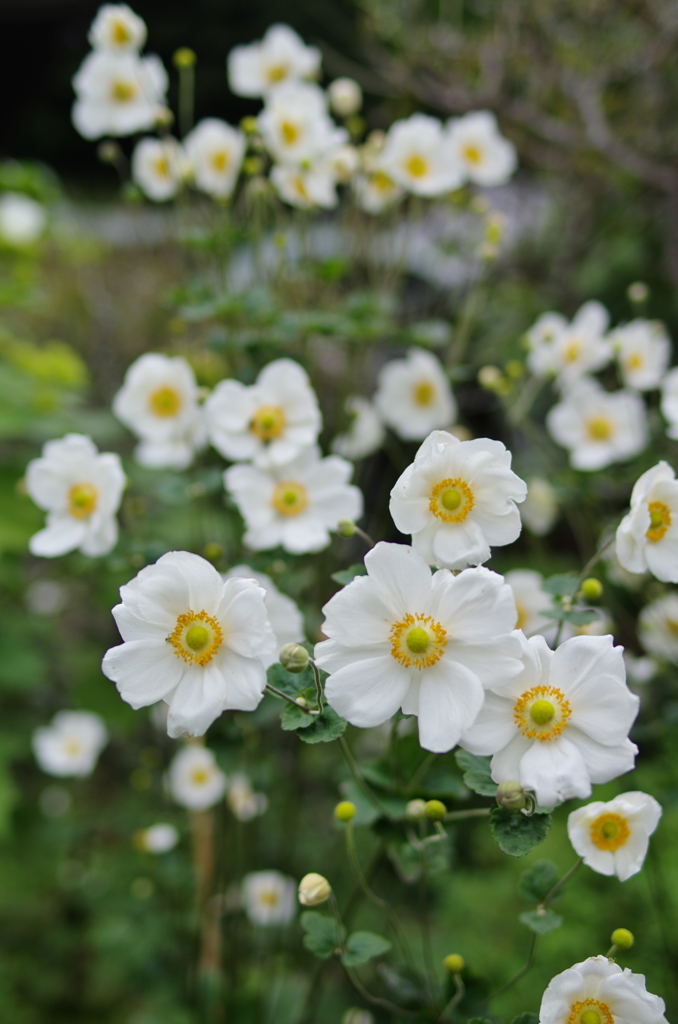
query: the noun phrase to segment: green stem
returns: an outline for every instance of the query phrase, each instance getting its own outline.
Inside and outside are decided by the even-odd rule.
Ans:
[[[605,955],[609,959],[613,958],[615,953],[617,952],[618,947],[614,944],[613,944]]]
[[[464,997],[465,991],[465,986],[462,978],[460,974],[456,974],[454,978],[456,991],[455,994],[444,1008],[438,1019],[439,1023],[443,1021],[448,1017],[451,1017],[454,1011]]]
[[[315,680],[316,690],[317,710],[318,714],[322,714],[323,710],[323,693],[319,670],[313,659],[309,659],[309,662],[313,670]]]
[[[485,1002],[488,1003],[508,990],[528,972],[532,965],[537,937],[536,933],[533,933],[531,938],[530,945],[526,962],[513,978],[508,981],[505,985],[489,996]]]
[[[419,1011],[411,1011],[398,1006],[388,1000],[373,995],[365,988],[352,969],[344,964],[344,969],[351,982],[362,997],[367,1001],[374,1005],[380,1006],[394,1014],[411,1018],[420,1018]]]
[[[181,68],[179,74],[179,124],[180,132],[182,139],[190,131],[193,125],[194,113],[195,70],[193,66],[186,68]]]
[[[435,753],[429,753],[423,760],[414,773],[410,781],[405,788],[405,792],[408,793],[412,791],[425,775],[432,763],[438,755]]]
[[[271,693],[293,705],[305,714],[311,714],[311,710],[299,704],[298,704],[296,700],[270,684],[267,682],[266,689]]]
[[[558,893],[577,871],[583,862],[583,857],[578,859],[572,867],[553,887],[544,899],[539,905],[540,908],[546,909]]]
[[[444,821],[454,821],[472,818],[489,816],[491,812],[491,808],[475,808],[461,811],[449,812],[445,815]]]
[[[472,324],[480,298],[482,287],[482,276],[480,273],[468,293],[462,308],[459,324],[450,349],[446,363],[448,369],[462,361],[466,349]]]
[[[615,540],[616,536],[616,531],[609,539],[589,560],[584,567],[579,576],[580,585],[587,577],[594,566],[605,552],[612,544]]]
[[[367,798],[378,811],[384,816],[390,819],[391,815],[381,803],[376,795],[371,789],[359,773],[358,767],[347,743],[344,736],[339,736],[339,743],[350,770],[355,780]]]

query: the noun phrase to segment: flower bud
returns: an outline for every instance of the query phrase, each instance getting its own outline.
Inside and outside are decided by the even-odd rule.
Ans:
[[[101,162],[114,164],[118,160],[121,155],[121,150],[119,145],[115,142],[107,140],[101,143],[100,143],[97,149],[97,156]]]
[[[287,643],[282,648],[279,654],[279,660],[283,667],[288,671],[295,674],[300,673],[308,666],[310,658],[308,652],[301,645],[294,643]]]
[[[352,1007],[345,1012],[341,1020],[341,1024],[375,1024],[375,1018],[371,1012],[362,1008]]]
[[[629,949],[634,943],[634,936],[630,931],[624,928],[619,928],[614,930],[611,936],[611,941],[614,946],[621,950]]]
[[[256,117],[250,115],[242,118],[240,122],[240,127],[245,133],[250,135],[256,133],[258,130],[258,122]]]
[[[222,545],[216,542],[208,542],[203,549],[203,556],[208,560],[212,562],[218,561],[221,557],[223,553],[223,549]]]
[[[360,85],[353,79],[344,77],[335,80],[328,86],[328,96],[331,109],[340,116],[345,117],[358,112],[362,105],[362,91]]]
[[[298,897],[299,901],[302,905],[312,907],[320,905],[329,898],[331,891],[331,886],[325,877],[316,873],[310,873],[305,875],[299,883],[298,892]]]
[[[527,795],[519,782],[508,781],[499,785],[497,790],[496,799],[498,804],[505,809],[518,811],[524,809],[527,803]]]
[[[194,67],[197,61],[197,57],[194,51],[187,47],[183,47],[176,50],[173,55],[173,62],[175,67],[179,70],[188,70]]]
[[[258,156],[251,156],[246,158],[243,162],[242,168],[244,173],[249,176],[257,175],[262,173],[264,168],[263,160]]]
[[[156,129],[160,130],[165,129],[169,129],[172,125],[174,121],[174,114],[170,108],[165,106],[157,108],[155,115],[154,122]]]
[[[352,520],[346,519],[338,520],[336,531],[341,537],[348,538],[352,537],[355,533],[355,524]]]
[[[478,373],[478,381],[481,386],[486,389],[491,390],[495,388],[502,378],[501,372],[496,366],[490,365],[486,365],[481,368]]]
[[[426,802],[422,799],[413,799],[408,802],[405,809],[406,815],[409,818],[418,820],[424,818],[426,815]]]
[[[600,581],[592,576],[583,581],[581,588],[581,595],[587,600],[591,601],[599,599],[603,592],[603,587]]]
[[[425,814],[428,819],[435,822],[442,821],[448,811],[445,804],[438,800],[429,800],[425,805]]]
[[[444,969],[451,974],[458,974],[463,971],[465,964],[464,958],[461,955],[453,953],[446,956],[443,961]]]
[[[645,302],[647,300],[649,293],[648,285],[643,282],[637,281],[639,282],[634,282],[628,286],[627,295],[630,301],[637,304]]]
[[[355,805],[349,801],[342,801],[335,807],[334,814],[336,819],[341,822],[347,823],[355,817],[357,809]]]
[[[519,379],[525,374],[525,368],[523,363],[520,360],[514,359],[506,363],[505,370],[507,376],[513,379]]]

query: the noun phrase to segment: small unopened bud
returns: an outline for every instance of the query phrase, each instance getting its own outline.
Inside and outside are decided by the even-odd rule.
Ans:
[[[331,892],[331,886],[325,877],[316,873],[309,873],[302,878],[298,888],[298,897],[299,901],[302,905],[311,907],[319,905],[326,901],[329,897]]]
[[[435,822],[442,821],[448,811],[445,804],[438,800],[429,800],[425,805],[425,814],[428,819]]]
[[[521,810],[527,806],[527,795],[519,782],[507,781],[499,785],[497,790],[496,799],[498,804],[505,809],[515,811]]]
[[[262,173],[264,165],[263,164],[263,160],[258,156],[251,156],[244,159],[242,167],[244,173],[249,176],[253,176]]]
[[[630,931],[624,928],[619,928],[614,930],[611,936],[611,941],[614,946],[621,950],[629,949],[634,943],[634,936]]]
[[[170,128],[174,121],[174,114],[169,107],[159,107],[156,112],[154,120],[155,126],[159,129],[166,129]]]
[[[524,365],[520,360],[514,359],[507,362],[505,369],[506,375],[513,379],[519,379],[524,375],[525,371]]]
[[[340,116],[345,117],[357,113],[362,105],[362,90],[359,84],[353,79],[344,77],[335,80],[328,86],[328,95],[331,109]]]
[[[348,538],[354,536],[356,528],[354,521],[347,519],[338,520],[336,531],[341,537]]]
[[[251,115],[242,118],[240,122],[240,127],[245,133],[250,135],[256,133],[258,129],[258,125],[257,118]]]
[[[465,964],[464,958],[461,955],[453,953],[446,956],[443,961],[444,969],[451,974],[458,974],[463,971]]]
[[[497,385],[502,379],[501,371],[496,366],[490,365],[486,365],[481,368],[478,373],[478,381],[481,386],[489,390],[495,389]]]
[[[308,653],[301,645],[294,643],[287,643],[282,648],[279,654],[279,660],[283,667],[288,671],[295,674],[300,673],[308,666],[310,658]]]
[[[405,811],[407,817],[416,820],[424,818],[426,815],[426,802],[422,799],[413,799],[407,803]]]
[[[583,581],[581,588],[581,594],[585,599],[590,601],[599,599],[603,592],[603,587],[600,581],[592,576]]]
[[[203,549],[203,555],[208,561],[215,562],[219,560],[223,553],[223,546],[216,542],[208,542]]]
[[[309,701],[302,696],[298,696],[300,697],[295,698],[295,702],[299,707],[304,708],[309,707]]]
[[[649,287],[643,282],[638,281],[630,284],[627,290],[627,296],[631,302],[639,304],[645,302],[649,295]]]
[[[187,47],[183,47],[176,50],[173,55],[173,62],[175,67],[179,70],[187,70],[192,68],[195,66],[197,59],[196,53],[191,49]]]
[[[335,818],[340,822],[347,823],[355,817],[357,810],[355,804],[349,801],[342,801],[335,807],[334,814]]]
[[[371,1012],[363,1008],[352,1007],[347,1010],[342,1017],[341,1024],[375,1024],[375,1018]]]
[[[113,164],[118,160],[121,155],[121,150],[119,145],[115,142],[107,140],[97,146],[97,156],[101,162]]]

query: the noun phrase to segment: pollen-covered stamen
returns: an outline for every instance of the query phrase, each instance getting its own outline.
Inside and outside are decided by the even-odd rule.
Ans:
[[[646,533],[647,539],[652,542],[657,542],[665,535],[672,522],[671,512],[667,505],[658,501],[648,502],[648,508],[650,515],[650,526]]]
[[[122,46],[126,45],[132,39],[125,25],[120,21],[114,21],[111,34],[114,45]]]
[[[473,492],[467,483],[459,478],[447,478],[436,484],[431,493],[429,508],[433,515],[447,523],[453,523],[460,522],[466,519],[474,505],[474,497]]]
[[[419,154],[412,154],[405,163],[405,169],[412,177],[419,178],[423,177],[429,172],[429,166],[427,160]]]
[[[223,633],[220,625],[216,619],[203,610],[197,613],[191,610],[179,616],[174,630],[167,640],[174,648],[177,655],[187,662],[202,665],[208,664],[217,652],[223,641]]]
[[[300,135],[300,131],[297,125],[289,121],[283,121],[280,128],[284,144],[290,146],[297,142]]]
[[[124,103],[132,101],[136,96],[137,90],[134,84],[128,81],[118,80],[112,84],[111,91],[111,95],[114,102]]]
[[[463,155],[465,160],[474,165],[481,164],[483,155],[480,147],[473,144],[467,144],[463,150]]]
[[[276,84],[282,81],[287,77],[289,73],[287,65],[283,64],[279,64],[277,65],[273,65],[267,69],[267,77],[270,84]]]
[[[72,486],[68,493],[69,511],[72,516],[78,519],[86,519],[93,513],[97,505],[98,493],[96,488],[91,483],[77,483]]]
[[[151,393],[149,397],[149,405],[152,413],[161,418],[167,418],[177,415],[181,408],[182,404],[182,400],[181,395],[173,388],[168,386],[164,386]]]
[[[209,773],[204,769],[200,768],[194,770],[191,774],[191,780],[194,785],[199,786],[206,784],[209,779]]]
[[[224,150],[214,151],[211,157],[211,162],[214,170],[218,173],[224,173],[227,169],[230,162],[228,153]]]
[[[285,481],[278,484],[273,493],[271,501],[273,506],[282,516],[294,516],[300,514],[308,505],[308,493],[303,484],[293,481]]]
[[[423,380],[416,383],[413,388],[412,395],[415,404],[425,408],[431,405],[435,398],[436,392],[434,384],[427,380]]]
[[[589,419],[586,424],[586,427],[589,439],[595,442],[600,442],[608,440],[612,433],[612,425],[609,420],[601,416]]]
[[[570,1014],[567,1020],[566,1024],[613,1024],[614,1018],[611,1010],[608,1004],[596,999],[589,998],[589,999],[578,1001],[571,1005]]]
[[[447,634],[443,626],[430,616],[416,615],[407,615],[404,619],[392,626],[390,633],[392,656],[405,667],[426,668],[435,664],[443,655],[447,642]]]
[[[269,442],[278,438],[283,432],[285,425],[285,415],[283,409],[277,406],[269,405],[264,405],[256,411],[250,423],[250,430],[261,440],[265,442]]]
[[[159,177],[166,178],[170,178],[170,170],[169,163],[166,157],[161,157],[156,160],[154,165],[156,173]]]
[[[554,687],[541,685],[524,692],[515,702],[514,711],[514,722],[525,737],[543,742],[557,738],[568,726],[568,720],[571,715],[571,707],[561,690]]]
[[[631,834],[627,819],[620,815],[611,812],[599,816],[590,826],[590,836],[594,845],[600,849],[614,852],[626,843]]]

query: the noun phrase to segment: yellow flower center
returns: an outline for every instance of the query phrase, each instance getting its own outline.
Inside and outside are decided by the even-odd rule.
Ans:
[[[612,425],[610,421],[603,416],[592,418],[586,422],[586,427],[590,440],[600,442],[608,440],[612,433]]]
[[[541,685],[524,692],[516,701],[514,707],[514,722],[525,737],[543,742],[557,738],[568,726],[568,720],[571,715],[571,707],[561,690],[554,687]]]
[[[625,365],[628,370],[636,370],[642,367],[644,360],[642,354],[637,352],[628,356],[625,362]]]
[[[69,756],[74,757],[80,754],[82,750],[82,744],[80,740],[72,738],[65,742],[65,751]]]
[[[260,902],[266,906],[273,907],[277,907],[280,901],[279,894],[276,890],[263,890],[259,895]]]
[[[170,178],[170,172],[169,163],[166,157],[161,157],[156,160],[154,165],[156,174],[160,177],[165,178]]]
[[[182,399],[180,395],[174,388],[167,386],[163,386],[152,393],[149,397],[149,405],[152,412],[157,416],[163,418],[168,418],[177,415],[182,405]]]
[[[474,165],[479,165],[482,161],[482,150],[477,145],[471,144],[466,144],[463,149],[463,156],[466,161]]]
[[[373,187],[382,192],[386,192],[393,188],[393,180],[384,172],[379,170],[370,175],[370,181]]]
[[[570,1014],[567,1020],[566,1024],[613,1024],[614,1018],[611,1009],[606,1003],[593,999],[587,999],[582,1001],[578,1001],[571,1005]]]
[[[68,494],[69,506],[69,511],[71,515],[78,519],[84,519],[89,517],[96,508],[98,495],[96,488],[92,484],[86,483],[77,483],[71,487]]]
[[[204,769],[194,769],[191,774],[191,780],[193,784],[199,786],[204,785],[208,781],[209,777],[209,773]]]
[[[111,34],[113,43],[119,46],[123,46],[131,40],[131,36],[126,27],[121,21],[115,21],[113,24]]]
[[[429,503],[429,508],[433,515],[445,522],[450,523],[461,522],[466,519],[474,505],[474,494],[466,482],[459,478],[453,479],[449,478],[441,481],[433,488]]]
[[[528,617],[528,613],[524,606],[516,602],[517,619],[515,627],[517,629],[523,629],[527,621]]]
[[[631,833],[626,819],[615,813],[607,813],[598,817],[590,826],[591,841],[601,850],[615,851],[625,844]]]
[[[291,146],[299,140],[300,132],[298,126],[288,120],[281,123],[280,129],[283,139],[284,145]]]
[[[136,97],[137,90],[134,84],[130,82],[118,80],[112,84],[111,90],[112,98],[115,102],[124,103],[132,101]]]
[[[563,355],[564,360],[569,363],[575,363],[580,357],[582,349],[582,343],[578,340],[573,340],[567,347],[564,352]]]
[[[428,616],[408,614],[403,620],[393,625],[390,632],[391,645],[391,654],[403,666],[421,669],[433,666],[442,656],[447,644],[447,633],[443,626]]]
[[[223,633],[218,621],[203,610],[197,613],[192,610],[179,616],[174,630],[167,640],[174,648],[177,655],[187,662],[202,665],[208,664],[217,652],[223,641]]]
[[[429,381],[424,381],[416,382],[413,388],[412,395],[415,404],[424,407],[431,405],[435,398],[436,394],[436,387]]]
[[[283,409],[279,407],[270,405],[266,405],[259,408],[255,413],[250,424],[250,430],[261,440],[265,442],[269,442],[279,437],[282,433],[285,426],[285,415]]]
[[[273,65],[268,68],[267,75],[269,83],[274,84],[278,83],[283,80],[288,76],[288,67],[284,64],[279,64],[277,65]]]
[[[293,182],[293,187],[298,196],[303,200],[309,202],[309,194],[302,176],[296,176]]]
[[[663,538],[672,523],[672,519],[670,509],[662,502],[655,501],[648,503],[648,508],[650,515],[650,527],[646,532],[647,539],[652,542],[656,542]]]
[[[414,178],[423,178],[429,171],[429,165],[427,160],[419,154],[412,154],[407,160],[405,164],[406,171]]]
[[[229,156],[228,152],[224,150],[220,150],[213,153],[211,157],[211,162],[214,170],[218,173],[224,173],[227,169],[229,165]]]
[[[308,505],[308,494],[306,488],[300,483],[293,481],[285,481],[277,484],[272,497],[272,504],[276,511],[285,516],[294,516],[300,514]]]

